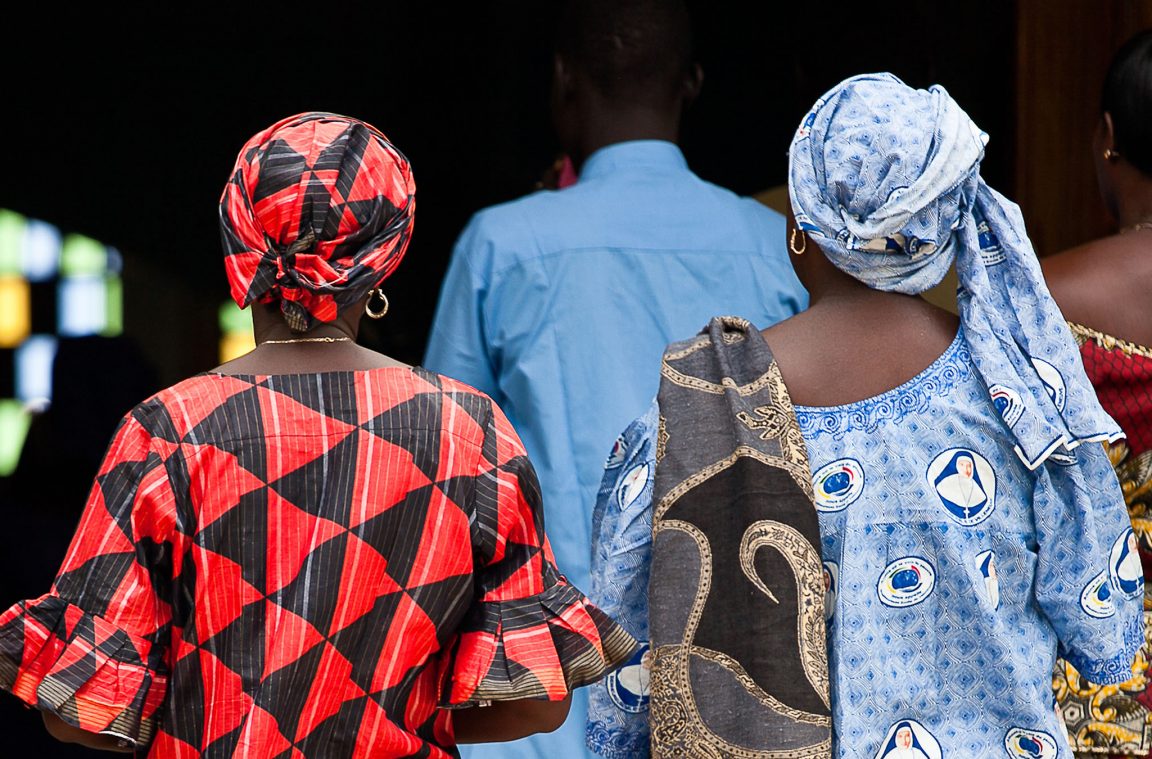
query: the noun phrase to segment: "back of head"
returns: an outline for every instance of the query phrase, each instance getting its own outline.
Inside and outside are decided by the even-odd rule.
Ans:
[[[1028,469],[1035,469],[1055,452],[1087,441],[1114,440],[1120,429],[1100,406],[1063,317],[1048,291],[1018,207],[988,186],[978,174],[987,137],[939,84],[925,90],[913,89],[888,73],[849,77],[819,99],[802,121],[789,150],[789,191],[797,225],[810,235],[836,267],[874,289],[915,295],[938,283],[954,262],[957,271],[959,316],[972,363],[991,396],[999,393],[1017,400],[1012,419],[1004,417],[1015,438],[1015,450]],[[1065,387],[1059,393],[1045,376],[1049,368]]]
[[[1133,166],[1146,175],[1152,176],[1152,28],[1139,33],[1127,41],[1115,54],[1105,77],[1102,96],[1102,111],[1111,115],[1113,126],[1116,150]]]
[[[583,75],[602,97],[611,102],[663,103],[676,97],[694,62],[691,18],[683,0],[569,0],[562,14],[556,46],[557,54]]]
[[[284,319],[292,330],[303,333],[321,322],[332,322],[342,310],[357,303],[390,274],[401,261],[410,239],[415,205],[415,185],[410,164],[402,153],[375,127],[353,118],[322,112],[308,112],[287,118],[252,137],[241,151],[221,199],[219,212],[226,267],[233,298],[242,309],[254,302],[279,302]]]
[[[798,225],[810,234],[835,266],[875,289],[915,294],[937,285],[947,272],[956,251],[957,231],[969,229],[967,222],[975,202],[986,136],[938,84],[926,90],[912,88],[888,73],[851,76],[820,98],[801,124],[790,147],[789,192]]]

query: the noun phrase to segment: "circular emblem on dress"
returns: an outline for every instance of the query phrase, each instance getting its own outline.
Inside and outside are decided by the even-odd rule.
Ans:
[[[1112,598],[1113,592],[1108,572],[1102,572],[1097,575],[1086,585],[1081,594],[1080,599],[1081,608],[1090,616],[1101,619],[1110,617],[1115,614],[1115,606]]]
[[[1010,757],[1019,757],[1029,759],[1054,759],[1059,754],[1059,748],[1054,738],[1046,732],[1013,727],[1007,734],[1005,740],[1005,746]]]
[[[1061,374],[1052,364],[1044,360],[1032,357],[1031,361],[1037,372],[1047,393],[1058,411],[1063,411],[1066,401],[1066,386]]]
[[[1143,593],[1143,572],[1137,548],[1137,542],[1133,531],[1129,528],[1125,528],[1114,544],[1110,552],[1109,571],[1113,588],[1118,592],[1127,597],[1134,597]]]
[[[889,729],[876,754],[874,759],[942,759],[943,753],[938,741],[924,726],[915,720],[906,719],[897,721]]]
[[[983,578],[987,597],[994,611],[998,609],[1000,598],[995,551],[987,550],[978,554],[975,558],[977,568]]]
[[[928,467],[927,479],[943,506],[951,517],[962,525],[969,526],[977,524],[988,518],[994,510],[996,483],[994,471],[988,461],[981,455],[969,449],[958,448],[947,450],[937,455]]]
[[[1010,428],[1018,421],[1023,411],[1023,404],[1019,396],[1014,390],[999,384],[994,384],[989,389],[994,406]]]
[[[908,607],[922,602],[933,590],[935,583],[935,571],[933,565],[925,558],[910,556],[893,561],[882,572],[877,587],[879,598],[886,605],[898,608]]]
[[[844,509],[858,498],[864,487],[865,479],[862,467],[855,459],[847,458],[831,462],[817,470],[813,477],[815,504],[818,511],[835,512]]]
[[[620,506],[623,511],[629,508],[640,496],[648,482],[649,467],[647,463],[641,463],[629,470],[623,479],[619,492]]]
[[[823,572],[825,587],[825,604],[824,608],[826,621],[830,621],[834,614],[838,589],[838,565],[832,561],[823,561]]]
[[[647,710],[650,697],[650,687],[651,657],[649,643],[643,642],[639,649],[623,666],[609,674],[605,679],[608,693],[611,700],[616,707],[628,713],[640,713]]]

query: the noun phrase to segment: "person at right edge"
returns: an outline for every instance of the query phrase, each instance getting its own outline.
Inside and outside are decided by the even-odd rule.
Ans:
[[[987,137],[939,84],[923,91],[881,72],[848,78],[818,100],[800,124],[789,150],[790,242],[793,265],[810,294],[810,309],[761,331],[740,317],[716,317],[696,339],[671,344],[664,354],[656,405],[624,432],[608,461],[595,516],[601,545],[589,597],[652,650],[650,673],[622,669],[605,679],[587,736],[607,756],[882,759],[1072,758],[1071,748],[1050,687],[1058,653],[1094,684],[1109,685],[1126,681],[1143,638],[1143,577],[1120,487],[1101,442],[1119,441],[1124,433],[1097,400],[1062,314],[1048,292],[1017,206],[984,183],[979,171]],[[954,264],[959,279],[958,317],[917,296],[938,283]],[[628,682],[648,678],[649,708],[625,698]]]
[[[1146,570],[1152,563],[1152,346],[1152,192],[1152,30],[1146,30],[1133,37],[1115,53],[1104,82],[1100,118],[1092,147],[1102,199],[1118,227],[1117,233],[1042,259],[1042,267],[1053,296],[1070,324],[1088,375],[1104,408],[1117,420],[1127,437],[1109,448],[1127,502],[1137,551]],[[1075,751],[1084,756],[1145,757],[1152,755],[1152,692],[1149,688],[1151,645],[1146,641],[1129,681],[1108,689],[1083,680],[1070,663],[1058,661],[1054,679],[1056,694]],[[1144,607],[1147,621],[1152,602],[1145,594]]]

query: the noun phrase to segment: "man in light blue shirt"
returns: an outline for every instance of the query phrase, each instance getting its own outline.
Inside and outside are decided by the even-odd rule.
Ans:
[[[458,239],[443,286],[424,364],[428,369],[459,379],[490,395],[505,410],[526,446],[541,482],[548,534],[560,568],[578,588],[589,589],[591,515],[606,458],[618,432],[648,407],[658,388],[660,359],[667,343],[696,334],[716,313],[735,313],[759,325],[770,325],[803,309],[808,300],[787,259],[783,217],[750,198],[743,198],[693,175],[677,145],[680,116],[699,90],[702,74],[692,58],[690,21],[683,4],[650,0],[584,0],[566,11],[558,42],[553,81],[554,119],[561,143],[580,171],[577,183],[562,190],[541,192],[477,212]],[[558,731],[513,743],[465,748],[468,759],[566,759],[585,756],[586,693],[576,690],[569,719]]]

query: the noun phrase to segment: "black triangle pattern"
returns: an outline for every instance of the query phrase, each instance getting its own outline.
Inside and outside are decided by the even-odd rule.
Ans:
[[[194,543],[232,561],[240,566],[244,580],[263,593],[266,589],[266,564],[262,561],[253,561],[254,556],[263,556],[263,551],[254,547],[267,545],[268,535],[268,497],[267,488],[259,488],[241,495],[234,506],[210,524],[203,527],[194,537]]]
[[[379,553],[388,558],[388,573],[401,586],[406,585],[420,550],[420,544],[411,536],[421,534],[429,513],[431,498],[435,490],[434,484],[411,490],[403,502],[396,504],[356,528],[357,535],[376,548]]]
[[[521,524],[538,510],[538,484],[522,452],[509,445],[515,434],[486,398],[455,386],[446,397],[439,376],[419,370],[373,375],[375,417],[365,424],[358,403],[365,389],[357,372],[232,379],[224,386],[215,374],[191,379],[134,410],[136,420],[176,447],[171,455],[153,453],[144,461],[108,461],[98,482],[100,502],[109,506],[89,522],[127,536],[133,550],[107,553],[106,535],[81,536],[57,582],[56,604],[35,602],[5,625],[2,638],[55,637],[98,646],[98,653],[77,659],[56,676],[82,685],[105,657],[152,670],[157,679],[170,666],[167,694],[157,721],[161,733],[200,756],[230,756],[241,750],[242,725],[206,745],[207,697],[251,698],[271,719],[258,719],[259,731],[276,731],[260,753],[292,756],[281,739],[308,756],[342,757],[368,748],[357,734],[370,698],[422,747],[413,756],[435,754],[437,704],[413,684],[437,671],[461,628],[494,638],[499,657],[491,678],[509,678],[529,696],[543,696],[542,677],[529,670],[537,656],[504,649],[498,628],[537,629],[580,597],[576,590],[552,598],[545,610],[536,597],[477,605],[478,590],[506,591],[511,577],[540,560],[542,532],[531,527],[508,536],[503,561],[487,567],[500,525]],[[380,473],[357,460],[369,433],[411,454],[414,464],[387,472],[388,508],[357,527],[354,553],[348,528],[355,493],[374,492],[378,483],[364,481]],[[169,499],[137,499],[140,481],[158,476],[161,465],[174,492],[178,529],[190,537],[187,543],[163,542],[158,535],[133,536],[129,515]],[[109,609],[114,596],[145,575],[158,607],[155,628],[113,635],[95,645],[96,616],[115,624],[123,608]],[[274,614],[296,614],[317,630],[321,640],[306,651],[272,649],[284,664],[268,674],[267,646],[276,646]],[[368,592],[372,610],[333,632],[333,619],[346,590],[339,585],[357,552],[375,553],[367,563],[350,565],[357,591]],[[287,513],[275,532],[279,541],[295,541],[296,551],[271,547],[270,498],[280,498],[325,523],[328,539],[313,548],[307,517]],[[414,586],[417,564],[448,550],[460,551],[464,573]],[[243,608],[236,609],[239,586],[225,599],[205,595],[198,582],[235,571],[254,589]],[[593,643],[575,631],[549,630],[562,655],[583,667]],[[292,400],[304,434],[264,415],[286,404],[270,402],[272,392]],[[394,657],[399,682],[366,696],[382,657]],[[138,688],[126,696],[123,725],[140,715],[148,692]],[[272,568],[292,581],[268,598],[266,581],[271,560],[285,563]],[[349,427],[347,436],[313,434],[312,425],[326,418]],[[364,573],[382,561],[399,591]],[[437,637],[426,643],[404,634],[417,620]],[[275,481],[269,481],[269,450],[288,466]],[[0,679],[21,668],[0,649]],[[200,419],[179,441],[174,419]],[[303,735],[302,721],[308,714],[329,715]],[[193,503],[202,483],[215,503]],[[65,613],[65,599],[75,599],[85,614]],[[546,588],[557,581],[549,564],[542,579]],[[603,638],[612,624],[601,615],[596,623]],[[452,694],[456,700],[486,697],[476,692]],[[446,407],[458,426],[444,431]],[[84,711],[74,701],[63,708],[71,714]],[[479,448],[473,442],[477,425],[484,432]],[[507,497],[519,489],[528,503]],[[216,449],[232,456],[198,456]],[[221,399],[223,388],[240,389]],[[438,541],[434,551],[421,541]],[[450,445],[454,455],[439,458]]]
[[[353,430],[342,440],[326,449],[315,458],[268,484],[283,497],[302,510],[315,516],[321,516],[346,527],[349,525],[354,501],[353,497],[357,478],[357,456],[358,438]]]
[[[347,548],[347,533],[343,533],[321,544],[310,552],[296,578],[276,594],[276,602],[308,622],[322,634],[328,633],[339,598],[337,584],[340,578],[338,573],[334,575],[329,568],[342,567]]]
[[[209,442],[215,447],[234,456],[241,467],[261,480],[267,481],[267,452],[262,446],[252,445],[251,440],[266,435],[260,402],[261,388],[255,386],[236,393],[205,417],[185,435],[182,442],[199,445]]]

